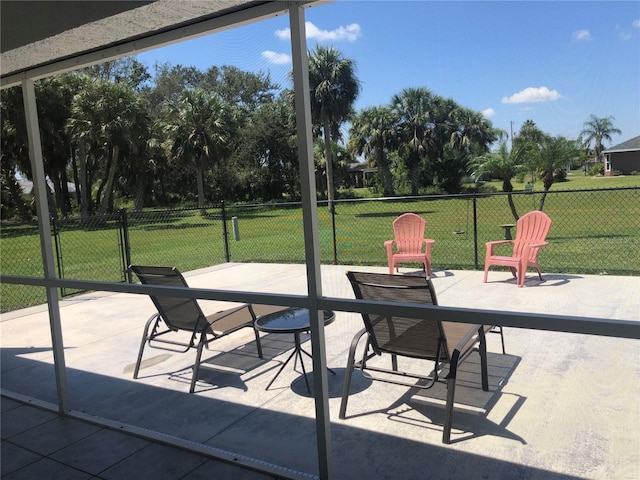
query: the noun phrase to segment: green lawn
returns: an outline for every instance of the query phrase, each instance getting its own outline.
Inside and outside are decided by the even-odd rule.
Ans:
[[[570,171],[567,176],[567,181],[556,183],[552,186],[552,190],[569,190],[578,189],[609,188],[640,187],[640,175],[614,176],[607,177],[603,176],[585,176],[581,169]],[[524,191],[525,187],[525,183],[519,183],[514,181],[513,186],[516,191]],[[492,185],[499,191],[502,189],[502,182],[498,181],[492,181],[485,184]],[[543,186],[541,181],[537,181],[534,185],[534,190],[542,190]]]
[[[422,215],[427,221],[427,236],[436,240],[433,251],[433,269],[473,269],[484,264],[484,242],[503,238],[504,232],[500,225],[513,222],[505,195],[478,196],[476,201],[478,261],[476,266],[475,256],[473,200],[465,198],[444,199],[436,198],[382,202],[362,200],[343,202],[336,204],[335,226],[338,264],[387,265],[383,241],[393,238],[391,224],[396,215],[409,211]],[[622,190],[586,191],[548,194],[544,211],[554,220],[549,237],[550,245],[541,252],[540,261],[547,272],[640,275],[640,189]],[[222,223],[218,212],[202,217],[197,209],[170,213],[146,212],[142,218],[129,217],[129,235],[132,263],[174,265],[185,271],[226,262]],[[300,208],[276,206],[228,207],[228,217],[238,217],[240,240],[234,241],[231,222],[228,223],[230,260],[236,262],[304,263],[302,212]],[[72,223],[61,228],[59,243],[65,278],[93,280],[120,281],[124,279],[120,250],[121,238],[114,222],[88,229]],[[9,228],[4,226],[0,236],[0,267],[5,275],[42,276],[41,256],[37,234],[33,228]],[[0,309],[6,311],[45,301],[43,288],[0,285]],[[322,263],[333,264],[333,238],[331,217],[324,206],[319,211],[319,237]],[[520,214],[537,208],[540,193],[514,196]],[[614,182],[633,177],[614,177],[610,179],[588,179],[597,182]],[[569,186],[570,181],[552,187]]]

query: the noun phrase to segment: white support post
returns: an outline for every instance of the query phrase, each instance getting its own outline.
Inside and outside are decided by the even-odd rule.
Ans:
[[[298,150],[300,169],[305,247],[308,290],[308,308],[310,313],[311,339],[313,358],[313,380],[315,399],[317,442],[320,479],[327,480],[332,478],[332,459],[330,423],[328,397],[328,382],[326,364],[326,353],[323,312],[318,308],[318,299],[322,297],[322,290],[318,228],[318,220],[313,150],[310,97],[304,9],[299,3],[292,3],[289,8],[291,39]]]
[[[33,182],[39,228],[40,240],[43,263],[49,319],[57,389],[58,409],[61,414],[69,411],[67,375],[65,361],[58,293],[58,289],[50,284],[51,280],[55,280],[55,271],[51,229],[46,191],[47,187],[44,169],[39,124],[33,79],[24,79],[22,83],[22,89],[28,138],[29,154],[33,175]]]

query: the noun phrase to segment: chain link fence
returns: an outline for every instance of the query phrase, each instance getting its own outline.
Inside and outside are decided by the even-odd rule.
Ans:
[[[52,220],[57,273],[62,278],[110,281],[131,281],[127,268],[128,264],[171,265],[186,271],[228,262],[285,263],[304,263],[305,255],[301,203],[274,204],[219,206],[202,209],[158,210],[139,212],[120,211],[116,214],[78,219]],[[434,269],[480,269],[484,265],[485,242],[505,238],[509,233],[515,235],[515,221],[507,194],[497,193],[336,201],[333,216],[324,201],[319,203],[318,226],[321,262],[325,264],[365,265],[386,265],[385,241],[393,238],[392,221],[401,213],[414,212],[426,219],[426,236],[435,240],[432,257]],[[615,189],[549,191],[544,198],[544,210],[554,221],[548,238],[550,244],[540,252],[539,260],[545,272],[595,274],[640,275],[640,187]],[[3,274],[42,277],[43,271],[37,224],[3,224],[0,237],[0,261]],[[4,312],[46,302],[44,288],[18,285],[1,284],[0,289],[0,311]],[[514,192],[511,196],[515,210],[520,215],[539,208],[543,193],[538,192]],[[63,296],[76,293],[63,290]]]

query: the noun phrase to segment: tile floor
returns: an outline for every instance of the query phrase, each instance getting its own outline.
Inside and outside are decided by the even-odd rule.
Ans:
[[[43,409],[2,396],[1,478],[8,480],[58,479],[63,480],[88,479],[121,480],[126,479],[147,480],[211,479],[266,480],[277,478],[170,446],[142,439],[130,434],[116,431],[79,420],[61,416]]]

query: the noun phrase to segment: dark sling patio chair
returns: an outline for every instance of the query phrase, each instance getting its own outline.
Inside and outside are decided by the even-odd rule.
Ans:
[[[184,353],[193,348],[197,348],[197,352],[189,392],[193,394],[197,380],[203,347],[208,348],[209,343],[245,327],[253,327],[259,358],[263,358],[262,348],[258,331],[254,326],[254,322],[257,317],[287,308],[280,306],[253,304],[245,304],[208,315],[204,314],[196,300],[171,296],[149,295],[157,310],[146,323],[133,376],[137,380],[145,346]],[[159,266],[130,266],[131,270],[137,275],[142,284],[161,286],[188,287],[186,280],[176,268]],[[190,340],[186,342],[167,338],[167,335],[180,331],[191,332]]]
[[[488,391],[487,363],[485,333],[492,328],[488,326],[443,321],[433,318],[409,318],[397,315],[362,314],[365,327],[355,335],[350,346],[344,386],[339,415],[340,420],[345,418],[351,380],[354,369],[359,369],[366,378],[409,387],[423,389],[429,389],[438,381],[446,381],[447,393],[443,437],[443,443],[450,443],[457,366],[468,354],[477,349],[481,360],[482,390]],[[362,299],[428,305],[438,305],[432,281],[423,277],[393,275],[350,271],[347,275],[357,298]],[[398,356],[430,361],[434,362],[433,369],[426,369],[424,375],[398,370]],[[374,355],[391,354],[391,370],[368,364]],[[355,361],[356,350],[363,336],[367,339],[361,360]],[[449,372],[443,380],[438,377],[444,363],[449,365]]]

